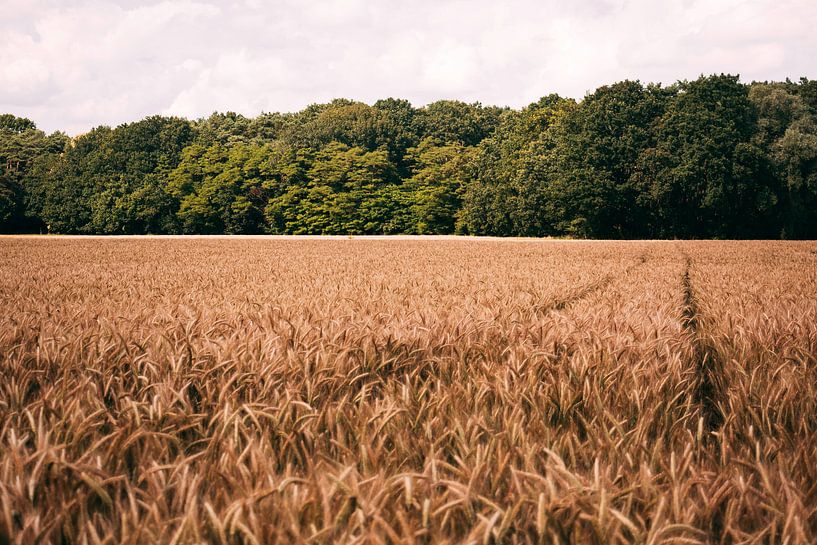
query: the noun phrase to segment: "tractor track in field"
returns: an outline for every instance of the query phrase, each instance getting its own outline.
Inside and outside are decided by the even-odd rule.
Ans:
[[[696,382],[694,392],[695,402],[700,408],[705,430],[709,432],[709,436],[720,429],[724,421],[724,415],[719,401],[723,398],[722,372],[723,366],[716,352],[705,338],[701,331],[701,316],[698,306],[698,301],[695,294],[690,277],[690,270],[693,262],[689,256],[685,255],[686,263],[682,278],[683,292],[682,323],[684,328],[692,338],[693,350],[691,365],[696,370]]]
[[[553,311],[560,311],[598,291],[605,290],[618,276],[611,274],[606,274],[601,278],[582,287],[565,297],[561,298],[557,298],[545,304],[535,306],[534,309],[536,313],[543,315],[547,314]],[[626,268],[622,276],[628,274],[634,269],[644,264],[647,260],[646,254],[641,254],[637,261]]]

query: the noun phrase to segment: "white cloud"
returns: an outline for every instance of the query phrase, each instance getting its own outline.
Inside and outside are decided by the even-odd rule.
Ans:
[[[712,72],[740,73],[744,80],[808,76],[817,78],[817,32],[817,3],[807,0],[580,0],[569,3],[553,0],[413,0],[245,0],[238,2],[207,0],[0,0],[0,111],[30,117],[46,130],[63,129],[76,134],[99,124],[117,124],[157,113],[202,117],[216,110],[232,110],[251,115],[270,110],[289,111],[340,96],[368,101],[389,96],[404,97],[419,105],[441,98],[458,98],[519,107],[553,91],[578,98],[600,85],[627,78],[668,83]]]
[[[246,50],[221,54],[212,66],[201,68],[201,61],[186,60],[180,67],[187,72],[199,72],[190,87],[181,91],[162,113],[196,117],[213,110],[213,105],[220,105],[222,110],[257,112],[270,109],[269,97],[287,93],[296,83],[294,76],[281,59],[268,56],[260,58],[255,57]]]

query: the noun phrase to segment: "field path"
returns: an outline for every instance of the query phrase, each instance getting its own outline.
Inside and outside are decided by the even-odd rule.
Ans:
[[[723,370],[716,351],[711,348],[701,330],[701,317],[696,297],[690,277],[690,270],[693,265],[692,258],[685,254],[686,263],[682,279],[684,294],[682,313],[682,321],[684,328],[692,338],[693,348],[693,360],[691,364],[696,369],[697,379],[695,390],[695,402],[700,406],[705,429],[710,432],[717,432],[723,424],[724,418],[722,404],[724,384],[722,384]]]
[[[562,297],[558,297],[549,303],[535,307],[537,314],[546,314],[552,311],[560,311],[566,309],[571,305],[599,291],[606,289],[612,282],[618,278],[615,274],[607,273],[600,278],[583,286],[576,290]],[[622,276],[625,276],[637,267],[643,265],[647,260],[646,254],[641,254],[635,263],[628,266],[624,271]]]

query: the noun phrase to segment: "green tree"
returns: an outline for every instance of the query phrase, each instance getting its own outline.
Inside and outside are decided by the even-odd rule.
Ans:
[[[751,142],[757,128],[756,111],[749,100],[747,87],[739,82],[736,76],[721,75],[700,78],[692,82],[680,84],[659,124],[656,145],[645,153],[640,164],[643,194],[660,218],[656,235],[688,238],[705,237],[742,237],[753,236],[768,223],[762,216],[774,208],[775,201],[774,190],[762,164],[762,151]]]
[[[332,143],[338,142],[350,147],[359,147],[371,151],[379,147],[379,111],[363,103],[341,99],[337,99],[328,104],[311,106],[296,116],[298,124],[294,125],[283,138],[297,147],[319,149]]]
[[[752,84],[749,96],[758,113],[758,130],[753,141],[761,148],[764,159],[771,169],[779,199],[776,221],[777,231],[771,234],[789,238],[817,238],[817,223],[814,219],[814,211],[817,207],[817,112],[810,105],[799,86],[788,83],[774,84]],[[816,83],[804,80],[804,86]]]
[[[264,131],[263,126],[266,119],[260,119],[254,128],[253,121],[240,114],[232,112],[219,113],[215,112],[206,118],[197,120],[193,125],[196,136],[196,143],[206,147],[217,143],[225,145],[235,142],[247,142],[260,132]]]
[[[405,100],[389,98],[370,105],[345,99],[310,106],[297,113],[265,113],[253,119],[233,112],[217,113],[191,123],[183,119],[155,116],[114,128],[98,127],[73,140],[58,132],[46,137],[30,120],[7,114],[0,116],[0,231],[36,230],[42,226],[56,233],[459,233],[499,235],[605,237],[816,237],[817,193],[817,81],[742,84],[735,76],[719,75],[664,87],[624,81],[600,88],[577,103],[552,94],[518,111],[444,99],[418,109]]]
[[[553,182],[554,148],[554,126],[575,107],[575,102],[550,94],[518,112],[507,112],[493,135],[480,143],[469,174],[472,179],[466,189],[460,219],[460,230],[473,234],[537,236],[553,234],[553,213],[549,193]]]
[[[264,186],[265,180],[271,177],[267,149],[256,144],[236,143],[229,146],[215,144],[207,148],[195,144],[184,150],[180,164],[170,176],[169,190],[179,201],[178,219],[184,233],[221,234],[252,234],[264,232],[264,208],[267,203]]]
[[[12,114],[2,114],[0,117],[0,131],[13,134],[19,134],[31,130],[36,130],[37,128],[35,123],[29,119],[15,116]]]
[[[45,172],[37,167],[38,163],[49,161],[63,152],[68,141],[64,134],[57,133],[47,136],[43,132],[36,129],[36,125],[28,119],[14,117],[5,113],[0,118],[0,231],[19,232],[36,230],[41,227],[39,213],[33,206],[29,206],[29,191],[41,182],[36,173]]]
[[[40,180],[39,187],[30,189],[32,209],[38,211],[50,230],[56,232],[81,233],[142,234],[157,229],[163,232],[174,224],[175,207],[164,190],[168,175],[177,166],[182,150],[194,137],[190,123],[183,119],[154,116],[138,122],[120,126],[115,129],[99,127],[73,140],[59,161],[40,171],[48,172],[47,177]],[[149,197],[153,201],[143,207],[125,204]],[[153,213],[163,214],[159,217],[147,216]]]
[[[664,112],[667,97],[671,92],[656,86],[645,87],[639,81],[624,81],[612,85],[600,87],[562,117],[556,130],[554,159],[555,175],[549,191],[555,215],[553,219],[557,229],[568,234],[610,238],[632,238],[646,235],[650,224],[648,209],[639,199],[643,181],[638,176],[638,161],[641,154],[655,144],[655,125]]]
[[[408,195],[394,205],[408,208],[407,213],[402,221],[402,230],[420,234],[454,234],[463,196],[468,180],[468,166],[474,157],[474,148],[457,143],[438,144],[431,137],[424,139],[416,148],[408,149],[408,157],[413,167],[413,175],[403,185],[402,189]]]
[[[373,107],[378,112],[377,135],[377,145],[388,150],[390,161],[394,163],[400,176],[409,177],[410,160],[406,155],[409,149],[419,144],[421,136],[418,130],[417,111],[408,100],[389,98],[382,100],[378,100]]]
[[[441,100],[430,104],[419,110],[416,117],[419,133],[425,137],[430,137],[439,142],[453,142],[468,146],[473,146],[478,144],[484,139],[491,135],[499,124],[502,116],[506,109],[494,107],[486,107],[479,103],[468,104],[460,101],[450,100]]]
[[[284,221],[288,231],[297,234],[376,234],[386,232],[392,213],[389,187],[397,182],[396,172],[385,150],[367,151],[359,147],[349,147],[340,143],[333,143],[316,153],[307,174],[306,187],[297,187],[280,198],[291,208]]]

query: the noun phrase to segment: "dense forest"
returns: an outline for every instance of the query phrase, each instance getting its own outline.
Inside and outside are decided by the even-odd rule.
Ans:
[[[416,109],[408,101],[390,98],[371,104],[339,99],[294,113],[266,113],[252,119],[233,113],[217,113],[198,121],[156,116],[113,128],[101,126],[73,139],[62,133],[44,134],[32,121],[7,114],[0,116],[0,231],[99,234],[223,233],[320,234],[448,234],[641,238],[817,238],[817,80],[743,84],[731,75],[715,75],[664,86],[625,81],[599,88],[579,102],[552,94],[520,110],[444,100]]]

